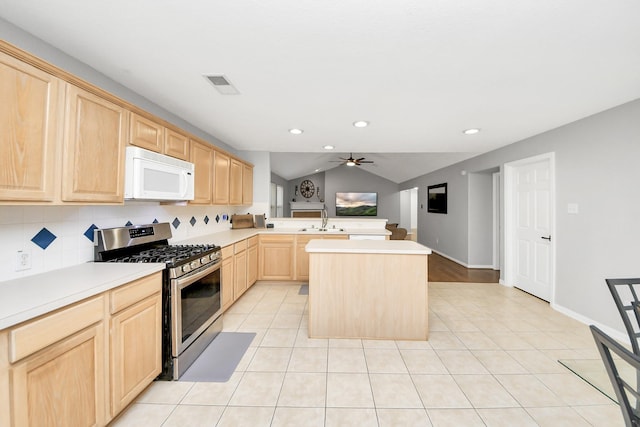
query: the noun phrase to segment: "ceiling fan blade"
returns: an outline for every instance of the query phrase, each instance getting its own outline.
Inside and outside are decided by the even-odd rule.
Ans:
[[[362,160],[363,161],[359,161],[359,163],[374,163],[374,161],[370,161]]]
[[[365,157],[361,157],[363,158],[359,158],[354,161],[358,162],[361,161],[365,159]]]

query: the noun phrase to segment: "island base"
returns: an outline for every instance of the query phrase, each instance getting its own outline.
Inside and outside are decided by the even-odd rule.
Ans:
[[[360,253],[342,253],[310,252],[309,306],[309,338],[353,338],[407,340],[428,340],[428,294],[427,255]]]

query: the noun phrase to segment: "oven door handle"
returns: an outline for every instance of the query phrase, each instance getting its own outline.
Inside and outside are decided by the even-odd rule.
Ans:
[[[208,267],[203,270],[191,275],[184,276],[173,280],[174,280],[178,290],[182,290],[183,288],[208,275],[220,268],[220,264],[218,261],[214,266]]]

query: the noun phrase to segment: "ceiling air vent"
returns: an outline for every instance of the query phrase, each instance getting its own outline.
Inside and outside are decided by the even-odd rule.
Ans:
[[[240,93],[233,85],[226,76],[221,74],[219,75],[203,75],[214,87],[218,92],[224,95],[236,95]]]

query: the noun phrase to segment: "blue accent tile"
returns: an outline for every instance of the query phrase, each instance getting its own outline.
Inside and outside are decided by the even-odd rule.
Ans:
[[[172,224],[176,230],[178,228],[181,222],[180,221],[177,217],[173,220]]]
[[[93,242],[94,240],[94,230],[98,228],[95,224],[93,224],[83,233],[86,238]]]
[[[223,214],[222,219],[225,221],[227,221],[229,218],[227,214]]]
[[[54,241],[57,237],[46,228],[42,228],[31,240],[31,241],[44,250]]]
[[[204,220],[205,224],[208,224],[209,220],[210,221],[209,217],[205,215]]]
[[[195,223],[198,221],[194,218],[196,217],[191,216],[193,217],[189,220],[191,221],[189,221],[192,226],[195,226]]]
[[[126,221],[128,222],[124,225],[128,227],[129,226],[133,225],[134,224],[130,221]]]
[[[217,223],[220,221],[220,216],[218,215],[216,215],[215,219]]]
[[[155,224],[159,223],[160,222],[156,219],[154,219],[152,223]]]

